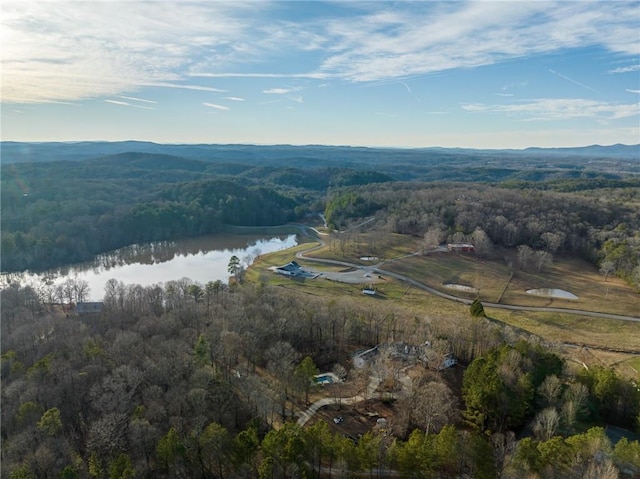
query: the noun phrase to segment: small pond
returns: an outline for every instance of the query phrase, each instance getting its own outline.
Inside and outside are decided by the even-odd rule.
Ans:
[[[465,292],[473,293],[477,293],[478,291],[476,288],[469,286],[459,284],[449,283],[443,283],[444,288],[452,289]]]
[[[537,296],[558,299],[579,300],[578,296],[566,291],[561,289],[551,288],[541,288],[537,289],[532,289],[526,290],[526,293]]]

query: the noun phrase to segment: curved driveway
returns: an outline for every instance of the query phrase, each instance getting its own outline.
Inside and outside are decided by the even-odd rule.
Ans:
[[[457,297],[437,290],[415,280],[407,276],[381,269],[378,266],[385,263],[383,262],[373,266],[364,266],[357,264],[341,261],[319,258],[309,257],[305,255],[320,248],[325,244],[321,237],[321,233],[314,228],[303,225],[297,225],[306,236],[315,238],[320,241],[320,245],[315,246],[301,252],[296,253],[296,257],[310,261],[325,264],[356,268],[364,271],[392,277],[435,295],[453,301],[469,305],[473,302],[471,300]],[[553,312],[565,314],[575,314],[577,315],[636,322],[640,322],[640,317],[614,314],[576,309],[552,307],[543,307],[521,306],[486,302],[482,302],[484,307],[494,308],[517,311],[544,312]]]

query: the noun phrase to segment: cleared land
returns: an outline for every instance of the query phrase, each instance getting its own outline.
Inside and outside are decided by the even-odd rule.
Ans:
[[[384,242],[388,249],[381,251],[379,241],[375,251],[367,250],[372,234],[351,236],[352,252],[343,254],[336,239],[326,241],[325,245],[320,247],[320,242],[303,244],[291,249],[260,257],[248,272],[247,279],[265,282],[319,296],[349,295],[360,301],[397,301],[397,307],[412,315],[428,312],[441,312],[445,314],[468,314],[468,307],[430,294],[386,276],[375,285],[378,293],[377,298],[363,297],[361,287],[371,282],[363,273],[361,284],[343,283],[320,277],[314,280],[290,278],[268,271],[269,267],[285,264],[295,258],[296,253],[315,247],[307,256],[341,261],[368,267],[373,266],[372,262],[360,260],[361,256],[376,256],[381,260],[376,264],[382,269],[404,275],[437,290],[466,299],[474,299],[476,294],[453,290],[444,286],[449,282],[479,289],[479,296],[483,301],[524,306],[543,307],[547,306],[637,316],[640,312],[640,296],[618,278],[610,278],[606,283],[594,266],[578,259],[556,258],[550,268],[540,273],[510,270],[505,260],[482,260],[473,255],[438,252],[425,255],[416,253],[422,245],[419,239],[398,235],[389,235]],[[550,342],[586,345],[590,347],[633,352],[640,352],[640,323],[588,317],[572,314],[514,311],[486,308],[491,318],[539,336]],[[525,290],[535,288],[559,288],[575,294],[579,300],[543,298],[527,294]],[[345,266],[325,265],[297,258],[298,263],[311,270],[338,273],[345,270]],[[626,355],[617,356],[606,364],[622,365],[631,372],[640,368],[638,357]]]
[[[606,282],[593,266],[582,260],[576,259],[557,258],[551,267],[540,273],[527,272],[515,269],[511,278],[511,271],[504,261],[492,261],[479,259],[470,254],[442,253],[436,253],[423,256],[414,256],[401,259],[384,265],[384,269],[408,276],[442,292],[452,294],[452,290],[443,285],[447,283],[452,283],[470,286],[479,290],[479,296],[482,301],[525,306],[578,309],[624,315],[638,315],[640,311],[640,296],[618,278],[609,278]],[[554,288],[565,290],[578,296],[578,300],[548,298],[527,294],[527,289]],[[458,292],[458,297],[475,298],[474,294]]]

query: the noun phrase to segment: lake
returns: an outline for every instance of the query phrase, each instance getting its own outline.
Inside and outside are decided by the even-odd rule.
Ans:
[[[115,251],[97,256],[93,261],[73,265],[39,274],[27,272],[22,273],[2,274],[1,283],[5,284],[16,281],[24,285],[30,284],[35,286],[46,281],[55,284],[60,284],[70,278],[86,280],[89,285],[89,300],[96,301],[102,300],[105,285],[109,279],[113,278],[126,284],[137,284],[148,286],[186,277],[198,283],[205,284],[210,281],[220,280],[227,283],[230,275],[227,270],[230,258],[235,255],[245,267],[251,264],[257,256],[297,246],[296,234],[274,237],[269,237],[253,235],[219,234],[174,241],[168,241],[128,246]]]

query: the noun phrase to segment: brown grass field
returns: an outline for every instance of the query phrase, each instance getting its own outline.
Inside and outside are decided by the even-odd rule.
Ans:
[[[349,247],[341,249],[338,241],[325,241],[325,246],[311,252],[306,256],[332,259],[365,266],[372,264],[359,258],[365,256],[378,256],[381,269],[405,275],[435,289],[471,300],[477,295],[447,288],[442,284],[453,283],[476,288],[482,301],[536,307],[547,306],[633,316],[640,316],[640,295],[618,278],[609,278],[606,282],[594,266],[582,260],[573,258],[556,258],[549,269],[540,273],[514,270],[513,275],[505,260],[480,259],[473,255],[440,252],[424,255],[415,253],[421,249],[420,239],[399,235],[387,235],[383,245],[377,235],[375,251],[370,250],[371,236],[364,234],[351,236]],[[611,366],[637,377],[640,366],[640,323],[568,314],[514,311],[486,308],[489,317],[536,335],[551,343],[567,343],[579,345],[565,350],[569,357],[575,359],[578,350],[583,357],[589,351],[582,362]],[[418,317],[423,312],[450,314],[468,314],[468,307],[427,293],[388,277],[376,285],[379,295],[378,299],[364,298],[360,291],[363,286],[322,279],[294,279],[274,274],[268,267],[285,264],[294,259],[296,253],[321,244],[317,241],[300,244],[294,248],[260,257],[247,272],[247,281],[263,282],[314,295],[332,297],[347,295],[358,301],[375,301],[396,302],[398,308]],[[557,288],[576,294],[578,300],[542,298],[527,294],[526,289]],[[296,259],[302,266],[318,271],[340,271],[345,267],[324,265],[301,259]],[[507,251],[495,256],[503,258],[514,253]]]

